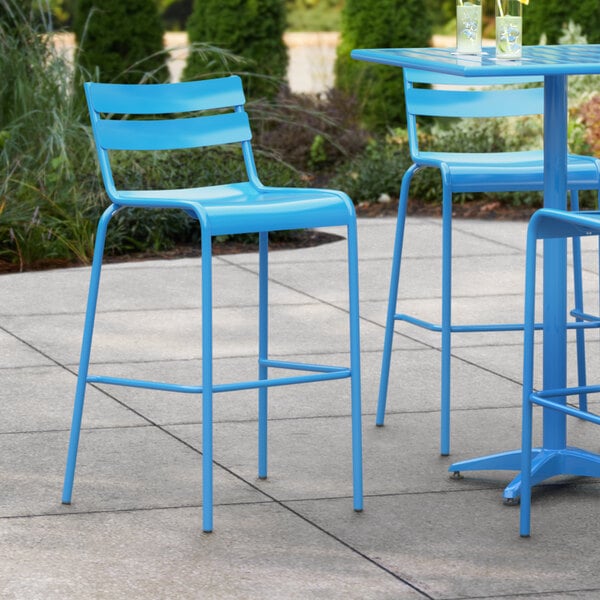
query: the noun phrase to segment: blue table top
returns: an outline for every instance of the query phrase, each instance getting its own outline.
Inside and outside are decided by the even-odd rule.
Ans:
[[[350,53],[353,59],[400,67],[409,67],[455,75],[470,76],[535,75],[561,75],[594,74],[600,73],[600,45],[523,46],[523,57],[519,60],[497,60],[494,47],[484,47],[481,55],[458,55],[454,48],[409,48],[355,49]]]

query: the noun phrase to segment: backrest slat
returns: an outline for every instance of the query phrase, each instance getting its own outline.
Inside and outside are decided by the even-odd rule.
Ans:
[[[443,74],[416,69],[403,69],[409,148],[413,160],[419,154],[418,117],[459,118],[494,118],[515,117],[544,114],[543,78],[535,76],[495,77],[463,77]]]
[[[91,108],[98,113],[147,115],[154,114],[182,113],[232,107],[245,104],[245,100],[240,78],[235,76],[218,79],[171,84],[103,84],[85,83],[85,89]]]
[[[103,120],[98,122],[96,127],[97,143],[105,150],[171,150],[243,142],[251,139],[251,132],[247,113],[243,112],[231,113],[198,117],[166,120]]]
[[[407,81],[414,83],[420,83],[438,85],[446,85],[470,87],[477,86],[502,86],[516,84],[539,83],[543,82],[543,77],[539,76],[488,77],[482,77],[468,78],[422,70],[406,68],[404,71],[404,76]]]
[[[244,109],[245,99],[241,80],[237,75],[216,79],[170,84],[109,84],[88,82],[84,84],[100,166],[106,190],[113,201],[118,202],[119,197],[112,171],[112,151],[166,151],[199,148],[229,144],[240,144],[248,180],[257,186],[261,186],[256,169],[250,142],[252,136],[248,116]]]
[[[409,88],[406,92],[406,98],[407,112],[414,115],[444,117],[495,117],[518,116],[537,114],[543,114],[543,88],[456,91],[452,90],[440,90],[420,88]]]

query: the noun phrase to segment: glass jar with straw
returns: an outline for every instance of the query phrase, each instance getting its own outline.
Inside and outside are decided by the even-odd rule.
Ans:
[[[520,59],[522,55],[522,10],[523,4],[527,4],[529,0],[495,0],[496,50],[496,58],[509,60]]]
[[[481,0],[456,0],[456,52],[462,54],[480,54],[482,45],[482,11]]]

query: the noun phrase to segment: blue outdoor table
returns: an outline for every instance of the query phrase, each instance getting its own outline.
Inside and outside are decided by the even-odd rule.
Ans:
[[[484,48],[482,55],[457,55],[452,48],[354,49],[351,54],[353,59],[398,67],[407,67],[467,77],[484,76],[512,76],[525,75],[544,76],[544,207],[567,209],[566,169],[567,159],[567,79],[569,75],[600,74],[600,45],[563,45],[559,46],[524,46],[521,60],[496,60],[494,48]],[[554,299],[544,308],[543,327],[543,369],[544,389],[557,389],[566,387],[566,240],[562,239],[544,240],[544,297]],[[545,409],[543,417],[543,436],[542,447],[533,450],[532,485],[557,475],[600,476],[600,456],[577,448],[567,446],[566,418],[564,414]],[[452,472],[471,470],[521,470],[520,449],[454,463],[448,469]],[[504,490],[505,502],[516,501],[520,494],[520,474]]]

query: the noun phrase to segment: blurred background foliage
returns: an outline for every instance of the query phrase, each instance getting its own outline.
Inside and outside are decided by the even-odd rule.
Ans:
[[[73,24],[78,50],[77,58],[81,68],[101,82],[128,83],[137,83],[144,80],[165,81],[169,76],[163,45],[164,28],[157,7],[146,0],[103,0],[101,4],[96,0],[77,0],[74,11]]]
[[[243,78],[246,96],[252,99],[264,97],[272,99],[277,95],[281,81],[286,79],[288,63],[287,49],[283,37],[286,27],[286,17],[285,4],[280,0],[262,0],[258,1],[238,0],[199,0],[193,3],[193,10],[187,22],[188,39],[192,44],[206,42],[228,50],[244,59],[243,71],[237,71]],[[212,64],[207,64],[201,55],[193,53],[189,56],[184,72],[184,80],[190,80],[209,75],[216,75]]]
[[[562,29],[570,20],[581,25],[589,43],[598,43],[600,39],[600,13],[597,0],[537,0],[529,3],[524,13],[525,27],[525,44],[536,44],[544,33],[548,43],[557,43]],[[288,17],[288,29],[292,31],[341,31],[341,14],[346,0],[281,0],[285,4]],[[164,30],[183,31],[193,10],[193,0],[153,0],[163,22]],[[436,31],[452,33],[456,0],[422,0],[418,3],[425,7]],[[77,0],[33,0],[34,4],[40,4],[49,7],[56,28],[72,27]],[[494,5],[492,1],[483,2],[483,9],[490,27],[493,28]],[[22,6],[30,5],[32,0],[23,0]]]
[[[108,202],[99,175],[86,107],[81,92],[81,80],[127,79],[142,82],[166,80],[164,66],[168,51],[158,47],[156,31],[185,30],[195,6],[194,0],[155,0],[139,7],[153,24],[153,44],[144,47],[139,39],[144,32],[129,28],[124,46],[119,51],[120,67],[112,67],[107,56],[85,62],[84,53],[93,54],[89,44],[75,54],[75,63],[52,43],[54,31],[77,29],[79,40],[91,33],[91,18],[76,22],[92,4],[126,23],[122,9],[136,4],[117,0],[121,8],[108,12],[109,0],[0,0],[0,160],[3,176],[0,180],[0,272],[88,262],[92,254],[96,221]],[[200,35],[190,50],[202,68],[189,78],[238,73],[247,81],[269,77],[269,93],[250,94],[247,108],[252,121],[258,170],[266,184],[333,186],[347,191],[357,205],[363,206],[396,199],[401,178],[410,161],[399,93],[402,78],[391,68],[380,79],[369,74],[369,86],[358,85],[364,76],[351,71],[358,65],[347,60],[350,48],[370,44],[407,46],[426,44],[432,33],[454,35],[454,0],[279,0],[275,31],[341,31],[341,43],[337,67],[338,85],[318,95],[291,93],[283,71],[267,72],[262,59],[243,54],[243,48],[221,47]],[[198,152],[192,160],[179,154],[140,154],[118,157],[118,180],[125,187],[193,186],[240,178],[239,154],[227,147],[208,152]],[[110,229],[106,252],[110,254],[167,250],[179,245],[198,245],[198,227],[184,212],[129,211],[119,213]],[[423,140],[445,150],[463,150],[468,139],[470,151],[526,148],[540,143],[541,124],[529,118],[499,126],[483,120],[428,123]],[[600,154],[600,87],[597,77],[572,77],[569,82],[570,106],[569,140],[571,152]],[[559,23],[558,43],[582,43],[596,39],[599,31],[591,17],[585,23],[564,22],[563,5],[583,6],[589,0],[564,0],[545,4],[544,24]],[[442,195],[438,172],[426,169],[415,178],[411,191],[416,200],[437,205]],[[539,206],[540,194],[512,194],[489,197],[490,201],[519,206]],[[384,96],[400,110],[395,112],[384,106],[369,115],[370,97],[377,84],[390,88]],[[229,14],[215,1],[215,19]],[[487,1],[488,21],[493,29],[493,5]],[[130,46],[146,48],[135,56],[127,54]],[[256,28],[256,38],[264,37],[269,28]],[[248,0],[248,4],[274,3],[278,0]],[[468,202],[479,198],[461,195],[456,202]],[[105,18],[103,26],[117,30],[117,25]],[[590,207],[595,200],[592,193],[583,199]],[[234,9],[242,0],[226,0]],[[380,26],[374,27],[373,12],[378,15]],[[549,5],[562,7],[548,15]],[[264,19],[261,11],[247,14]],[[526,15],[536,0],[524,9]],[[425,6],[428,17],[419,13]],[[417,15],[420,27],[413,27]]]

